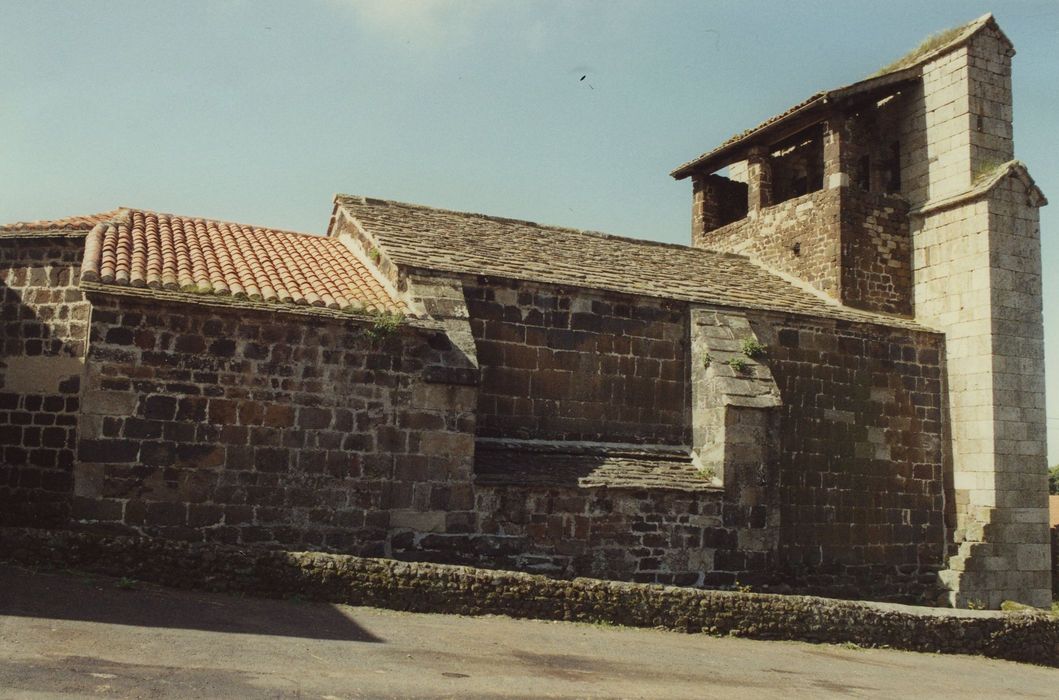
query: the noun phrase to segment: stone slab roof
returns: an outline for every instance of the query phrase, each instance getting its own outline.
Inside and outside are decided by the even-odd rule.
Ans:
[[[400,268],[503,277],[745,309],[758,309],[927,330],[910,319],[849,308],[751,262],[744,256],[528,222],[348,195],[336,196],[336,217],[346,215],[380,250],[382,254]]]
[[[21,235],[26,234],[45,234],[57,232],[80,232],[86,234],[98,223],[109,220],[120,214],[123,209],[115,209],[110,211],[96,214],[66,217],[61,219],[18,222],[4,225],[0,225],[0,235],[7,234]]]
[[[307,234],[133,209],[125,210],[94,225],[86,238],[82,281],[116,286],[221,296],[265,302],[354,311],[404,313],[404,304],[393,299],[368,269],[338,240]]]
[[[988,14],[935,36],[940,40],[934,45],[930,42],[910,53],[881,70],[878,74],[846,86],[818,92],[801,102],[751,128],[733,136],[709,151],[677,167],[670,174],[677,179],[689,177],[693,172],[703,170],[708,172],[729,164],[739,149],[755,139],[765,137],[788,122],[804,114],[818,111],[833,102],[851,97],[869,95],[917,78],[923,65],[927,62],[962,45],[981,30],[990,27],[1004,37],[992,14]]]
[[[475,462],[475,482],[482,485],[511,485],[553,487],[660,489],[686,491],[712,491],[720,488],[695,467],[687,450],[678,448],[669,449],[643,446],[623,446],[583,443],[547,443],[531,441],[480,438],[476,441]]]

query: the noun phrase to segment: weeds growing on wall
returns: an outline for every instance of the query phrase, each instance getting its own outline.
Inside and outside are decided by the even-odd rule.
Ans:
[[[372,323],[365,331],[367,336],[373,340],[380,341],[394,334],[404,320],[403,315],[398,313],[385,312],[371,313],[373,319]]]
[[[767,351],[767,346],[762,344],[752,337],[747,337],[742,342],[742,350],[743,354],[750,358],[755,358],[764,355]]]
[[[729,359],[726,364],[737,372],[746,372],[750,366],[744,358],[737,357]]]

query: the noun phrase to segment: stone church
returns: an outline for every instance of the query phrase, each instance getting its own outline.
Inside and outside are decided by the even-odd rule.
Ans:
[[[692,183],[691,246],[673,245],[356,196],[336,196],[326,237],[124,207],[98,215],[0,226],[0,524],[295,550],[316,550],[620,580],[993,607],[1007,598],[1042,607],[1051,601],[1045,453],[1039,207],[1047,202],[1012,149],[1011,43],[989,15],[948,32],[865,81],[822,92],[678,167],[671,176]]]

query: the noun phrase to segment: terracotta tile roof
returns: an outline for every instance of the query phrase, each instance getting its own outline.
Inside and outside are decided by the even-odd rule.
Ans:
[[[130,209],[117,219],[96,224],[86,240],[82,280],[104,284],[229,296],[259,301],[373,312],[405,312],[404,304],[393,299],[367,268],[337,239],[246,225]]]
[[[42,220],[26,222],[18,222],[4,225],[0,225],[0,233],[39,233],[55,231],[82,231],[87,233],[98,223],[112,219],[121,215],[123,210],[119,208],[106,212],[89,215],[75,216],[52,220]]]
[[[769,310],[927,330],[909,319],[849,308],[780,277],[742,256],[671,244],[665,244],[521,221],[339,194],[336,198],[336,216],[350,216],[391,262],[400,267],[510,278],[615,291],[623,293],[740,308]]]

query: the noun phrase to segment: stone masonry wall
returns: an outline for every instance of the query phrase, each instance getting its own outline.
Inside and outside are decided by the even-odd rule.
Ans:
[[[994,390],[998,404],[994,416],[997,505],[1004,508],[1003,521],[1008,536],[995,538],[998,542],[1020,543],[1015,555],[1018,569],[1037,581],[1037,587],[1045,587],[1042,572],[1049,568],[1047,555],[1041,545],[1047,542],[1048,506],[1044,341],[1039,202],[1015,174],[1003,178],[990,193],[989,202],[992,330],[994,347],[992,353]]]
[[[748,256],[769,267],[799,278],[835,298],[839,298],[840,280],[840,218],[839,197],[836,190],[820,190],[758,211],[754,217],[745,218],[704,234],[699,231],[693,232],[693,246]]]
[[[842,302],[852,307],[911,316],[913,308],[911,244],[907,203],[901,198],[844,188],[842,198],[842,261],[841,278]]]
[[[748,214],[748,190],[746,182],[742,182],[714,174],[693,176],[692,235],[693,240],[724,225],[743,219]]]
[[[74,521],[81,527],[193,541],[270,545],[385,555],[391,535],[403,531],[458,531],[473,526],[472,471],[475,387],[426,383],[423,378],[430,366],[445,365],[450,348],[444,336],[407,327],[386,338],[372,339],[365,323],[243,309],[220,309],[186,302],[174,305],[148,300],[95,295],[75,476]]]
[[[901,127],[902,192],[914,207],[965,192],[979,176],[1014,157],[1012,126],[1011,61],[1014,50],[993,28],[987,27],[969,42],[923,65],[923,85],[909,92]]]
[[[1014,48],[993,28],[988,26],[967,45],[967,99],[969,119],[970,168],[972,181],[993,169],[997,165],[1015,158],[1013,139],[1012,62]]]
[[[957,605],[974,601],[994,607],[1007,598],[1042,606],[1050,600],[1047,572],[1048,544],[1044,453],[1043,332],[1041,317],[1039,218],[1028,188],[1013,171],[989,191],[964,202],[923,212],[914,219],[917,316],[944,329],[948,337],[949,399],[956,512],[955,542],[961,546],[946,577]]]
[[[754,430],[778,430],[779,452],[755,467],[726,472],[718,491],[691,493],[663,490],[479,484],[476,488],[477,534],[460,544],[442,537],[420,539],[407,555],[542,572],[563,576],[587,575],[619,579],[710,586],[746,583],[847,596],[934,602],[937,572],[944,562],[943,431],[941,405],[943,339],[936,334],[756,312],[749,314],[753,333],[770,347],[765,357],[756,360],[775,376],[783,406],[778,424],[754,422]],[[485,343],[478,350],[484,368],[491,360]],[[472,327],[479,308],[470,300]],[[778,528],[779,549],[772,538]]]
[[[992,499],[992,431],[991,343],[992,325],[989,315],[988,204],[980,203],[939,211],[913,221],[913,229],[916,293],[915,303],[917,318],[940,325],[946,332],[948,383],[948,402],[954,470],[955,543],[963,542],[973,519],[972,502],[989,503]]]
[[[0,317],[4,325],[0,338],[0,523],[51,525],[63,523],[68,513],[74,457],[76,415],[79,409],[79,392],[90,309],[77,285],[82,245],[81,237],[27,237],[0,239]]]
[[[967,46],[962,46],[930,62],[923,67],[922,84],[909,90],[901,127],[902,192],[914,207],[929,201],[960,193],[970,187],[971,177],[968,100],[967,93]]]
[[[370,338],[363,321],[94,293],[87,369],[81,382],[79,438],[65,492],[76,528],[191,541],[344,551],[532,570],[568,577],[580,575],[706,586],[745,584],[904,600],[928,597],[942,543],[937,336],[757,312],[744,314],[752,324],[728,339],[732,353],[750,332],[770,347],[753,376],[774,374],[783,404],[780,423],[753,422],[764,443],[777,431],[780,450],[726,464],[716,489],[472,485],[477,391],[471,347],[428,329],[409,328],[381,341]],[[488,401],[479,406],[483,437],[602,441],[691,446],[690,368],[689,311],[685,305],[537,285],[463,280]],[[424,304],[446,310],[449,325],[463,316],[456,280],[417,283]],[[563,373],[569,383],[555,398],[533,383],[535,373]],[[530,378],[526,397],[502,382],[506,371]],[[732,409],[723,429],[737,431],[746,417]]]
[[[901,199],[845,185],[811,193],[761,210],[752,216],[705,233],[696,232],[693,238],[696,246],[748,256],[771,268],[794,276],[850,306],[868,310],[910,315],[912,310],[911,247],[907,214],[908,206]]]
[[[769,478],[777,479],[780,502],[779,566],[785,579],[804,589],[854,597],[912,599],[933,594],[937,571],[944,564],[945,544],[943,474],[942,356],[944,343],[941,335],[832,321],[758,314],[752,317],[756,334],[769,345],[767,362],[783,396],[779,464]]]
[[[730,501],[721,489],[709,492],[682,492],[677,490],[590,488],[549,488],[518,486],[480,486],[476,489],[480,533],[490,537],[495,550],[478,550],[477,564],[567,577],[582,576],[644,582],[713,587],[773,582],[768,573],[771,553],[751,549],[750,540],[740,532],[764,530],[769,516],[765,504],[754,506]]]
[[[964,45],[925,64],[922,88],[910,94],[902,125],[903,192],[912,204],[916,317],[945,331],[948,337],[949,408],[952,428],[951,443],[956,510],[954,542],[959,546],[943,575],[953,605],[980,604],[995,608],[1005,598],[1045,607],[1051,601],[1047,575],[1048,542],[1043,480],[1044,405],[1040,388],[1043,377],[1039,229],[1036,209],[1042,202],[1028,187],[1024,170],[986,186],[1014,155],[1012,136],[1011,64],[1014,49],[993,26],[987,25]]]
[[[478,436],[685,445],[689,438],[689,388],[687,378],[687,324],[684,304],[522,282],[496,280],[465,283],[465,292],[482,375],[478,407]]]

